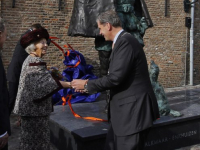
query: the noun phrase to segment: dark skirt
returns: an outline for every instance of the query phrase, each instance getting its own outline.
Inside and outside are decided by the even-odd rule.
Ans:
[[[21,120],[21,133],[20,146],[20,150],[49,150],[50,148],[50,135],[49,120],[49,116],[30,117],[23,117],[22,115]]]

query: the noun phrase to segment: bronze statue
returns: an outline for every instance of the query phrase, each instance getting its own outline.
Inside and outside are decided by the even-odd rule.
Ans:
[[[164,116],[169,115],[173,116],[174,117],[178,117],[183,115],[179,112],[171,109],[170,108],[167,97],[165,93],[164,89],[160,83],[158,81],[159,69],[158,65],[156,65],[154,61],[151,61],[149,72],[151,83],[153,87],[153,89],[157,99],[159,110],[160,115]]]
[[[115,6],[115,10],[117,11],[119,17],[120,17],[122,24],[123,29],[128,32],[132,34],[140,43],[140,45],[141,43],[144,47],[143,38],[145,31],[148,27],[147,23],[144,17],[142,17],[142,13],[138,8],[140,8],[141,6],[137,3],[140,2],[141,1],[135,0],[116,0]],[[137,7],[135,5],[137,4]],[[138,12],[137,10],[138,9]]]
[[[112,49],[111,44],[112,46],[112,42],[109,42],[105,41],[103,37],[99,35],[99,31],[97,27],[96,19],[99,14],[107,10],[113,9],[113,10],[117,11],[120,18],[122,22],[122,25],[125,31],[129,32],[134,36],[144,47],[143,38],[146,28],[153,26],[152,22],[150,17],[145,3],[144,0],[74,0],[74,4],[73,11],[69,28],[68,33],[69,36],[75,36],[94,37],[95,39],[95,49],[98,50],[100,62],[100,76],[107,75],[110,54]],[[144,19],[143,15],[144,13],[145,17]]]

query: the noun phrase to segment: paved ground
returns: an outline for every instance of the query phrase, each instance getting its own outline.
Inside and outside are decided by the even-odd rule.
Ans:
[[[200,143],[199,145],[195,145],[188,147],[181,148],[179,149],[175,149],[178,150],[200,150]]]
[[[19,146],[20,134],[20,127],[16,125],[17,117],[16,115],[12,114],[10,120],[11,124],[12,136],[9,137],[8,150],[19,150]],[[50,150],[59,150],[57,149],[52,145],[51,144]]]

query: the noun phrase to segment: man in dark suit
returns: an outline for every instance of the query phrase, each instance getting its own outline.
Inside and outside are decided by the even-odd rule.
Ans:
[[[108,112],[110,122],[111,126],[108,132],[106,141],[105,150],[142,150],[144,145],[144,141],[147,134],[148,129],[152,126],[154,120],[160,117],[159,116],[157,101],[152,88],[149,76],[147,63],[145,54],[141,45],[132,35],[126,32],[122,29],[120,20],[115,11],[108,11],[103,13],[97,18],[97,22],[101,35],[103,35],[106,41],[114,41],[113,49],[110,58],[109,70],[108,75],[98,79],[92,80],[72,80],[72,87],[77,91],[84,90],[91,94],[92,93],[98,92],[110,89],[110,100]]]
[[[9,111],[9,96],[7,88],[7,83],[6,79],[5,72],[2,61],[1,56],[0,54],[0,150],[7,150],[8,148],[8,139],[10,132],[10,128]],[[2,49],[3,45],[4,41],[5,42],[7,35],[7,31],[3,20],[0,17],[0,49]]]

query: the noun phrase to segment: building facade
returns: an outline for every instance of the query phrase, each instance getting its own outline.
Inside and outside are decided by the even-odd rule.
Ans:
[[[184,10],[183,0],[145,0],[152,20],[154,25],[152,28],[147,29],[144,38],[145,45],[144,49],[147,57],[148,63],[153,59],[160,69],[159,81],[165,88],[182,86],[188,84],[189,78],[190,34],[190,30],[185,25],[185,17],[190,17],[190,13],[186,13]],[[12,0],[14,1],[0,0],[0,15],[7,22],[8,38],[4,46],[2,53],[2,57],[5,68],[7,68],[9,63],[11,60],[15,46],[21,35],[34,23],[40,23],[48,30],[51,36],[60,38],[58,40],[54,40],[62,47],[68,43],[76,50],[80,51],[86,59],[87,63],[94,66],[94,73],[98,76],[99,62],[98,53],[94,47],[94,38],[72,37],[67,36],[68,29],[72,13],[74,0]],[[194,84],[200,84],[200,7],[200,3],[199,1],[195,3],[194,28]],[[52,43],[48,49],[48,53],[44,58],[50,68],[52,66],[57,67],[61,70],[65,68],[63,62],[64,58],[62,52],[57,49]],[[61,6],[59,11],[59,2],[61,2]]]

